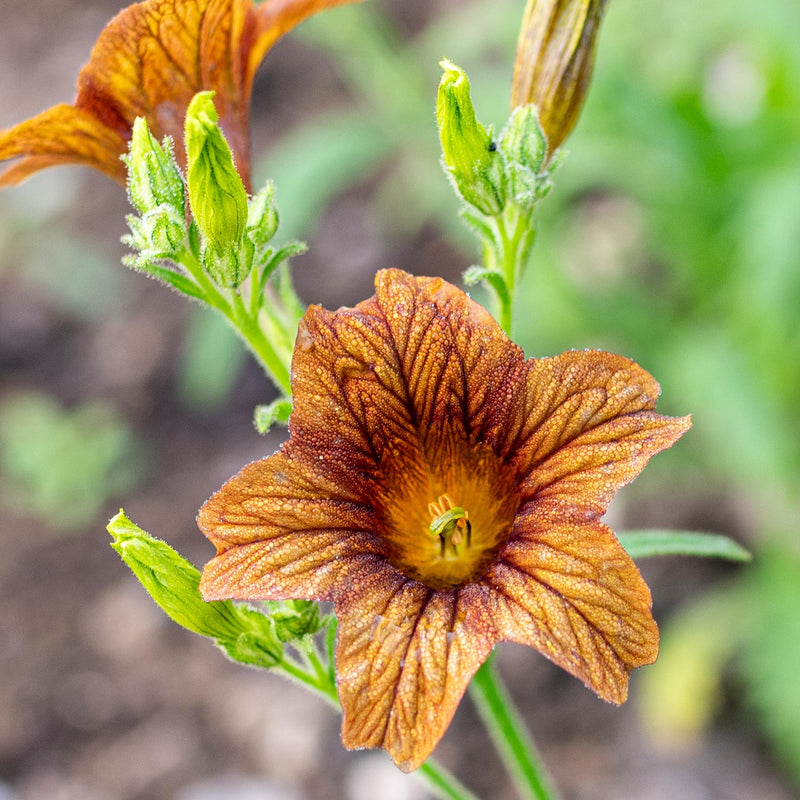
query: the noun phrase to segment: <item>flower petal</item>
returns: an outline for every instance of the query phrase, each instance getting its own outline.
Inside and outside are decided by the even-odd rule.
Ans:
[[[353,308],[330,312],[313,305],[301,323],[292,368],[293,389],[297,401],[291,423],[292,436],[323,441],[328,445],[349,450],[362,468],[375,468],[400,443],[430,456],[440,449],[450,447],[455,439],[490,437],[492,431],[501,431],[506,421],[511,388],[525,365],[521,349],[510,342],[488,312],[452,285],[438,278],[416,278],[399,270],[383,270],[376,277],[376,296]]]
[[[335,604],[339,627],[337,659],[339,693],[344,713],[342,732],[343,743],[349,748],[382,747],[388,751],[399,768],[407,772],[417,768],[429,756],[446,729],[473,674],[488,655],[495,641],[491,620],[482,604],[471,601],[472,592],[440,592],[388,572],[358,583]]]
[[[292,455],[280,452],[267,459],[252,463],[224,485],[200,510],[197,524],[217,548],[218,554],[203,570],[201,590],[205,599],[275,599],[296,598],[335,600],[338,586],[352,574],[367,572],[386,561],[381,555],[380,543],[372,533],[375,523],[372,511],[354,500],[341,484],[321,474],[314,453],[301,453],[285,445]]]
[[[597,521],[565,520],[562,504],[541,502],[518,517],[512,537],[483,582],[494,597],[486,603],[491,605],[499,637],[535,647],[557,664],[586,683],[591,689],[608,701],[622,703],[626,698],[630,669],[655,661],[658,650],[658,630],[652,616],[650,592],[635,565],[608,527]]]
[[[600,351],[571,351],[555,357],[529,360],[524,383],[520,383],[520,399],[512,407],[512,420],[503,439],[497,443],[497,449],[509,458],[519,477],[523,500],[547,491],[569,496],[571,504],[601,515],[618,489],[635,478],[651,457],[672,444],[690,427],[690,418],[669,418],[653,412],[661,388],[651,376],[631,359]]]
[[[157,140],[168,134],[175,140],[178,159],[183,159],[183,120],[189,103],[196,92],[213,89],[222,127],[245,185],[249,187],[249,103],[254,74],[264,56],[275,40],[314,12],[354,0],[266,0],[257,6],[250,0],[145,0],[123,9],[102,32],[78,78],[78,89],[73,111],[80,114],[78,129],[64,128],[65,142],[53,136],[50,111],[0,134],[0,159],[23,157],[23,161],[0,175],[0,186],[12,184],[48,164],[74,161],[94,166],[124,184],[126,172],[118,157],[125,151],[135,117],[144,116]],[[43,161],[40,156],[56,156],[56,161]],[[56,120],[67,120],[62,109]],[[98,150],[95,140],[105,143]]]
[[[0,132],[0,161],[25,156],[0,173],[0,187],[16,184],[40,169],[61,164],[76,163],[97,168],[116,180],[124,181],[124,167],[119,157],[127,148],[126,139],[116,131],[100,124],[92,114],[69,105],[59,104],[10,129]]]

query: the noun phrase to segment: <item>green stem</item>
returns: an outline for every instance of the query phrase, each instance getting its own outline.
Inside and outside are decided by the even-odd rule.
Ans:
[[[278,354],[259,326],[257,317],[249,313],[240,295],[234,291],[224,294],[206,274],[202,266],[195,256],[187,248],[181,255],[179,262],[189,273],[203,291],[205,302],[225,316],[244,340],[261,364],[267,374],[277,386],[287,397],[291,396],[291,389],[288,364]]]
[[[549,784],[549,780],[534,744],[507,690],[498,676],[490,658],[477,671],[470,685],[471,696],[494,744],[513,779],[521,796],[527,800],[557,800],[557,795]]]
[[[432,759],[428,759],[414,774],[421,781],[426,784],[433,795],[444,800],[479,800],[476,796],[465,787],[448,771]]]
[[[488,266],[503,276],[506,288],[504,293],[497,292],[499,307],[499,322],[506,334],[510,336],[513,317],[513,302],[517,279],[526,265],[529,258],[535,232],[530,211],[511,205],[501,215],[492,219],[491,223],[495,234],[487,245],[485,251]]]

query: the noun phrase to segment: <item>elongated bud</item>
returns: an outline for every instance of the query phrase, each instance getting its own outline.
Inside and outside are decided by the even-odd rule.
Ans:
[[[159,144],[153,137],[144,118],[138,116],[133,125],[129,152],[121,157],[128,168],[128,191],[132,203],[140,213],[145,214],[165,205],[183,215],[184,205],[184,186],[182,177],[172,151],[171,141],[165,137],[163,144]]]
[[[442,148],[444,165],[464,200],[486,215],[497,215],[502,211],[505,201],[502,166],[489,131],[477,120],[471,98],[469,81],[464,71],[447,60],[440,63],[444,71],[437,95],[436,115]]]
[[[188,108],[185,123],[185,136],[187,159],[187,181],[192,214],[207,245],[217,254],[228,253],[237,248],[245,231],[248,213],[246,189],[234,165],[231,151],[218,124],[218,115],[213,103],[213,92],[202,92],[195,95]]]
[[[229,601],[204,602],[199,591],[200,571],[164,542],[154,538],[139,528],[121,512],[109,522],[108,529],[114,539],[111,546],[115,549],[157,604],[178,624],[196,633],[212,638],[234,659],[259,666],[274,666],[282,659],[282,645],[275,635],[273,623],[266,617],[254,611],[236,606]]]
[[[519,37],[512,89],[511,107],[531,104],[536,107],[540,124],[547,138],[549,156],[559,147],[574,127],[587,93],[594,61],[596,37],[607,0],[528,0]]]

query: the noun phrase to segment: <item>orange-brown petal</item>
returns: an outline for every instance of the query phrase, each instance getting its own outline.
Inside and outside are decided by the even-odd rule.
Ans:
[[[481,602],[475,602],[470,588],[456,592],[439,592],[405,579],[400,574],[388,572],[365,578],[339,599],[336,605],[339,628],[336,666],[339,679],[339,694],[344,714],[342,730],[343,743],[349,748],[384,747],[403,771],[415,770],[429,756],[446,729],[473,674],[489,654],[495,642],[494,631],[488,611]]]
[[[691,424],[690,417],[673,418],[660,415],[654,412],[639,412],[610,420],[588,430],[557,451],[543,463],[535,467],[519,487],[523,498],[554,498],[568,501],[573,507],[587,510],[595,516],[601,516],[620,487],[632,481],[643,469],[652,456],[669,447],[688,430]]]
[[[319,471],[314,454],[288,456],[281,451],[271,457],[248,465],[221,488],[200,510],[197,524],[217,548],[217,556],[208,563],[203,572],[201,589],[205,598],[271,599],[294,598],[334,600],[338,586],[350,576],[384,563],[379,542],[373,534],[375,520],[372,511],[358,502],[339,484]]]
[[[527,362],[525,375],[518,385],[516,402],[512,403],[508,427],[495,439],[495,449],[508,460],[518,474],[523,499],[549,487],[569,495],[572,503],[602,514],[616,491],[635,477],[653,455],[674,443],[690,426],[690,418],[672,418],[653,413],[661,389],[650,374],[630,359],[605,351],[568,351],[552,358],[532,359]]]
[[[654,662],[658,652],[658,629],[652,616],[650,592],[635,565],[607,526],[594,520],[566,517],[561,503],[532,503],[518,516],[513,537],[483,581],[499,637],[535,647],[557,664],[581,680],[604,699],[619,704],[626,699],[630,669]]]
[[[81,141],[82,133],[67,132],[68,153],[64,155],[64,145],[54,141],[47,127],[22,127],[42,120],[38,117],[0,134],[0,143],[13,143],[0,151],[0,158],[24,157],[22,162],[0,176],[0,185],[14,183],[47,164],[38,157],[50,154],[60,156],[59,162],[88,163],[123,183],[126,175],[118,156],[125,152],[135,117],[144,116],[157,139],[169,134],[176,141],[176,156],[183,159],[183,121],[190,99],[201,90],[214,90],[221,123],[245,184],[249,186],[249,105],[253,76],[264,55],[278,37],[315,12],[354,0],[267,0],[257,6],[250,0],[145,0],[123,9],[103,30],[79,76],[74,109],[90,120],[89,134],[100,141],[115,135],[117,147],[96,152]],[[74,160],[68,156],[73,150],[78,155]],[[24,146],[15,141],[22,135]]]
[[[86,111],[61,103],[10,129],[0,132],[0,161],[22,158],[0,173],[0,187],[16,184],[40,169],[61,164],[83,164],[100,170],[115,180],[124,180],[124,167],[119,157],[127,148],[126,139],[119,133],[99,123],[96,117]]]
[[[503,430],[513,389],[525,362],[521,350],[510,342],[489,313],[457,288],[439,278],[417,278],[399,270],[383,270],[376,277],[376,295],[352,309],[329,312],[317,306],[310,308],[300,326],[291,375],[296,402],[290,428],[293,436],[318,441],[319,445],[350,448],[365,469],[396,457],[393,449],[408,442],[429,456],[459,440],[489,438],[492,431]]]

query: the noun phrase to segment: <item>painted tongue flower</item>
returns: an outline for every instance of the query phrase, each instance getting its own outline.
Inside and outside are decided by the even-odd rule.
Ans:
[[[483,308],[440,278],[416,278],[396,269],[378,273],[375,296],[357,306],[332,312],[311,306],[301,323],[291,368],[295,402],[288,441],[275,455],[247,466],[204,505],[197,521],[219,552],[204,570],[201,586],[205,599],[314,599],[334,602],[339,624],[336,665],[346,747],[384,747],[402,770],[414,770],[427,758],[444,732],[472,675],[499,641],[508,639],[535,647],[611,703],[625,701],[630,669],[655,661],[659,644],[648,587],[610,529],[599,521],[614,493],[638,474],[652,455],[672,445],[690,426],[689,418],[668,418],[654,412],[659,384],[630,359],[598,351],[569,352],[556,357],[527,360]]]
[[[103,30],[78,78],[77,95],[73,105],[60,104],[0,134],[0,160],[21,158],[0,174],[0,187],[15,184],[37,170],[57,164],[78,163],[96,168],[124,185],[126,171],[119,157],[126,152],[135,117],[144,116],[157,140],[168,134],[173,137],[179,158],[183,158],[183,121],[188,104],[198,91],[214,90],[219,119],[245,184],[249,187],[249,104],[254,75],[264,56],[277,39],[313,13],[354,0],[267,0],[257,5],[251,0],[146,0],[125,8]]]

